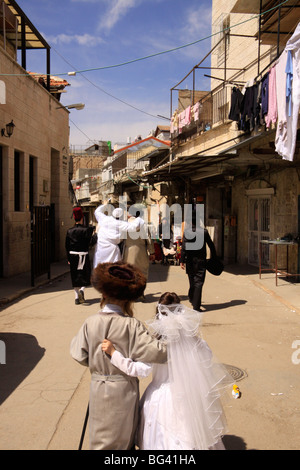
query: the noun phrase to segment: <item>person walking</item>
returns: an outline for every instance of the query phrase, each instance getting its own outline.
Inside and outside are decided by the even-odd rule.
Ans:
[[[161,241],[161,247],[163,258],[163,264],[168,264],[168,256],[170,255],[174,255],[175,251],[173,246],[174,236],[172,228],[170,225],[170,222],[167,217],[163,217],[159,226],[159,238]]]
[[[124,241],[123,254],[123,261],[127,263],[131,264],[137,267],[142,272],[148,282],[149,262],[155,260],[155,253],[154,244],[149,232],[145,224],[141,227],[135,228],[134,223],[137,217],[140,217],[140,213],[139,210],[136,214],[136,217],[130,216],[128,221],[133,227],[128,229],[128,235]]]
[[[94,268],[100,263],[121,261],[122,257],[119,246],[122,241],[126,238],[128,229],[131,227],[133,229],[142,227],[144,223],[143,219],[137,217],[134,223],[130,225],[128,221],[122,220],[124,213],[123,208],[114,208],[111,215],[106,215],[105,212],[109,207],[106,201],[104,204],[99,206],[96,210],[94,215],[98,223],[97,234],[97,245],[94,257],[94,262],[93,266]]]
[[[102,294],[101,311],[87,319],[71,342],[70,352],[72,357],[82,365],[89,367],[91,374],[89,409],[89,433],[91,450],[130,450],[134,444],[134,439],[138,423],[139,386],[138,379],[127,376],[112,365],[110,359],[101,349],[101,344],[105,338],[109,337],[122,353],[138,361],[160,363],[167,361],[166,346],[150,335],[143,323],[133,317],[133,302],[143,294],[146,284],[146,280],[142,273],[134,266],[120,262],[99,264],[92,272],[92,286]]]
[[[73,210],[73,216],[75,220],[75,225],[67,231],[65,242],[65,246],[67,254],[67,259],[70,266],[71,281],[75,294],[75,306],[85,302],[84,292],[85,288],[90,285],[91,269],[91,265],[89,255],[89,250],[94,229],[94,226],[84,227],[84,216],[81,208],[76,206]]]
[[[215,362],[211,349],[199,334],[202,315],[198,312],[188,308],[182,304],[176,293],[172,292],[165,292],[161,297],[158,304],[156,318],[148,323],[149,329],[166,343],[168,352],[168,361],[164,364],[150,364],[134,361],[129,357],[125,357],[108,337],[102,344],[102,348],[111,358],[111,363],[117,368],[131,376],[147,377],[152,372],[152,381],[146,389],[140,402],[140,418],[136,442],[140,450],[225,450],[221,439],[226,430],[226,419],[221,398],[232,385],[233,380],[223,365]]]
[[[206,275],[207,246],[210,248],[211,258],[216,258],[216,251],[215,246],[206,228],[199,228],[198,231],[203,230],[203,244],[200,248],[198,245],[197,238],[195,234],[196,227],[193,224],[192,229],[184,232],[183,240],[181,250],[180,265],[182,269],[186,269],[189,281],[189,290],[188,294],[189,300],[192,305],[194,310],[200,311],[202,303],[202,293]],[[191,245],[195,243],[195,250],[190,245],[188,248],[187,244]],[[198,241],[202,237],[198,236]]]

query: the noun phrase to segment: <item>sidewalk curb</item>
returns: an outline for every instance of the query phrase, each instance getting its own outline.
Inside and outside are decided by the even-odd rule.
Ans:
[[[51,283],[52,282],[64,276],[69,273],[69,269],[66,271],[56,275],[50,279],[42,280],[44,281],[39,281],[35,286],[31,286],[27,288],[22,289],[13,294],[12,294],[8,297],[4,297],[0,298],[0,309],[21,298],[33,292],[37,289]]]
[[[300,309],[299,309],[287,301],[277,294],[272,290],[263,285],[260,282],[253,280],[250,281],[257,287],[263,290],[267,293],[273,296],[273,297],[284,305],[291,310],[300,315]]]

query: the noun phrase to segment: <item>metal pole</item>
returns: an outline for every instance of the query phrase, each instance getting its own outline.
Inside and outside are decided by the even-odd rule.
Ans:
[[[79,445],[78,450],[82,450],[82,447],[86,430],[88,420],[89,416],[89,404],[88,404],[85,418],[83,427],[80,441]]]

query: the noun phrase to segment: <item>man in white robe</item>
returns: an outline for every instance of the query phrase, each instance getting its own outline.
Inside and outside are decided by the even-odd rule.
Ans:
[[[132,223],[122,220],[123,212],[121,208],[114,209],[111,216],[107,215],[104,213],[107,209],[107,204],[105,203],[97,208],[95,212],[95,217],[98,223],[99,228],[97,232],[97,246],[94,258],[94,268],[100,263],[104,263],[109,262],[114,263],[120,261],[122,257],[120,249],[118,245],[126,238],[129,229],[138,229],[143,227],[144,223],[143,219],[139,217]]]

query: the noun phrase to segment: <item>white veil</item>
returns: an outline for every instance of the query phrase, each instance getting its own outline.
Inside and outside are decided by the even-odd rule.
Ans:
[[[223,366],[214,362],[212,353],[206,342],[199,336],[199,329],[203,315],[181,304],[162,305],[158,304],[158,314],[155,320],[148,322],[149,329],[167,343],[168,357],[168,371],[170,383],[172,402],[170,406],[168,424],[168,432],[185,442],[189,449],[202,450],[211,448],[219,442],[226,430],[226,422],[220,397],[233,382],[231,377]]]

